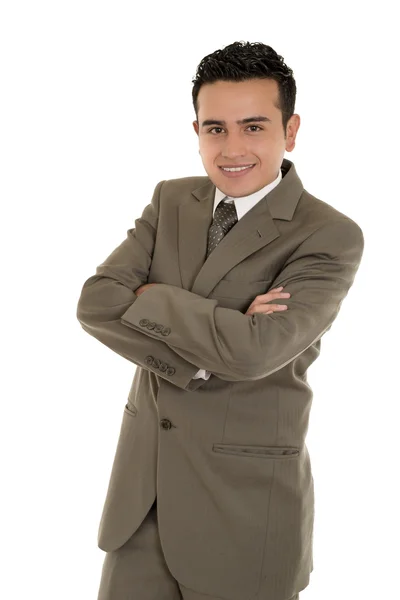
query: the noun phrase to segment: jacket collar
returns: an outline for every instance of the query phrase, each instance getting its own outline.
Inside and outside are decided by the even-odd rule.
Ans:
[[[282,178],[279,184],[257,202],[235,225],[206,259],[206,253],[208,238],[208,231],[213,219],[213,210],[216,188],[215,184],[206,176],[206,182],[192,191],[188,202],[179,205],[179,238],[178,242],[179,264],[183,288],[207,298],[220,280],[237,264],[253,253],[270,243],[280,235],[275,220],[291,221],[304,188],[293,163],[284,158],[281,166]]]

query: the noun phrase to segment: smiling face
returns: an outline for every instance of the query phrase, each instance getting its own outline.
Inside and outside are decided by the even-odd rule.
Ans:
[[[278,85],[275,80],[263,79],[253,79],[240,82],[217,81],[211,84],[202,84],[198,96],[198,121],[193,121],[193,126],[199,138],[199,150],[204,167],[210,179],[224,194],[234,197],[242,197],[253,193],[275,180],[278,175],[285,151],[291,152],[295,146],[295,139],[300,123],[300,116],[294,113],[288,122],[285,140],[281,112],[276,106],[278,99]],[[254,164],[252,168],[236,174],[225,174],[220,166],[236,166]]]

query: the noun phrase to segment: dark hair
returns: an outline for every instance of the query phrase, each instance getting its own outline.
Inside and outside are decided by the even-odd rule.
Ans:
[[[282,123],[286,138],[286,127],[289,119],[294,114],[296,94],[296,85],[292,70],[285,64],[282,56],[278,55],[272,47],[258,42],[253,43],[247,42],[235,42],[204,57],[198,65],[195,77],[192,81],[193,85],[192,92],[193,104],[197,121],[198,119],[198,96],[200,88],[203,84],[216,82],[220,80],[227,81],[242,81],[256,78],[277,80],[279,90],[278,95],[278,103],[274,105],[282,112]]]

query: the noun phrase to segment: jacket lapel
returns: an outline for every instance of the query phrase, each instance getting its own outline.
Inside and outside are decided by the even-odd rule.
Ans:
[[[210,179],[203,185],[193,190],[189,202],[179,205],[179,227],[178,232],[179,264],[183,288],[205,297],[209,295],[213,289],[229,270],[248,256],[275,240],[280,234],[274,219],[291,220],[303,190],[302,183],[295,170],[294,163],[284,158],[281,168],[283,177],[280,183],[246,213],[221,241],[207,259],[206,254],[208,235],[208,230],[212,222],[212,215],[215,193],[215,186]]]

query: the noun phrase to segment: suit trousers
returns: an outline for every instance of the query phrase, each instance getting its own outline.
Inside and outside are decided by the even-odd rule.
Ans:
[[[163,553],[158,530],[157,513],[157,501],[155,500],[147,515],[139,527],[123,546],[106,554],[103,564],[97,600],[225,600],[212,596],[203,594],[185,587],[174,578],[168,568]],[[299,593],[288,599],[279,598],[275,600],[299,600]],[[262,590],[260,590],[256,600],[263,600]]]

